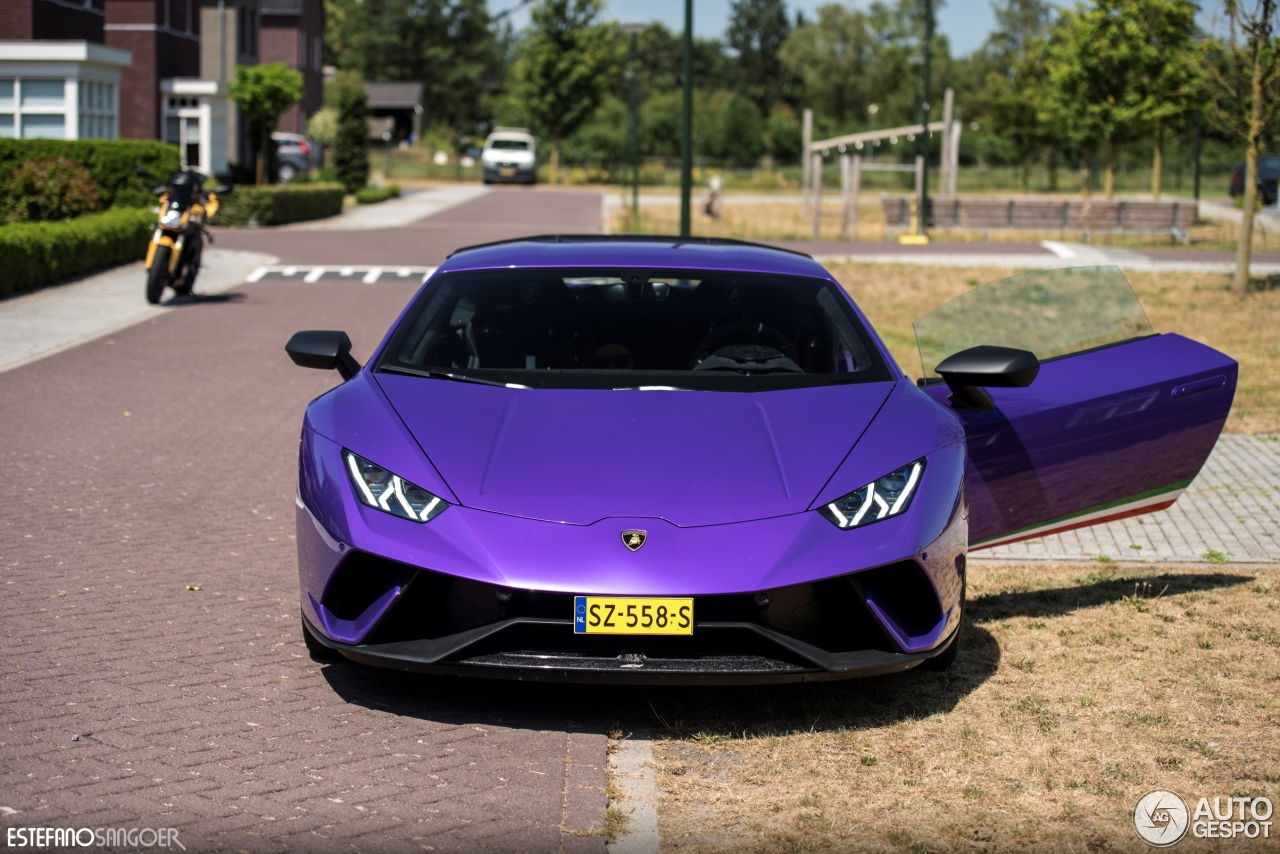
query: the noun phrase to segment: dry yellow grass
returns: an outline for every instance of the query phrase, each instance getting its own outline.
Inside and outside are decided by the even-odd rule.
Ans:
[[[1280,799],[1280,580],[1274,571],[1124,570],[974,565],[962,653],[946,674],[917,670],[891,677],[807,686],[652,691],[661,836],[666,850],[859,851],[1039,850],[1046,851],[1146,851],[1130,820],[1137,799],[1152,788],[1166,787],[1188,798],[1240,795]],[[1275,850],[1276,827],[1269,842],[1184,839],[1179,851]]]
[[[1243,300],[1231,296],[1227,275],[1202,273],[1126,273],[1157,332],[1176,332],[1221,350],[1240,362],[1240,383],[1226,429],[1231,432],[1280,432],[1280,288],[1257,291]],[[886,342],[902,369],[915,379],[921,370],[911,323],[916,317],[977,285],[1015,274],[1014,270],[839,264],[828,267],[853,296]]]

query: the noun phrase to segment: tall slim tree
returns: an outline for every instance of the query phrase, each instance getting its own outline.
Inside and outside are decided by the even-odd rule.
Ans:
[[[1164,143],[1167,136],[1184,128],[1199,109],[1204,87],[1204,75],[1201,50],[1196,43],[1195,4],[1189,0],[1144,0],[1139,9],[1148,46],[1145,56],[1145,66],[1140,82],[1142,89],[1141,117],[1153,139],[1153,159],[1152,190],[1153,198],[1159,200],[1162,188]]]
[[[739,91],[753,101],[763,114],[786,94],[786,81],[779,53],[791,30],[784,0],[732,0],[730,11],[730,20],[726,40],[730,48],[737,53],[737,65],[740,82]]]
[[[523,43],[516,65],[516,92],[536,129],[551,141],[551,183],[557,183],[561,143],[578,129],[592,114],[600,102],[608,82],[608,73],[617,69],[617,31],[615,25],[598,22],[605,0],[542,0],[532,9],[530,30]]]
[[[1237,253],[1237,265],[1233,279],[1233,292],[1240,297],[1247,295],[1250,276],[1252,241],[1257,200],[1258,164],[1263,136],[1280,108],[1280,26],[1277,20],[1279,0],[1224,0],[1232,34],[1227,40],[1211,40],[1206,46],[1206,65],[1209,71],[1211,108],[1209,119],[1222,130],[1245,143],[1243,218]]]
[[[367,94],[362,85],[343,85],[339,94],[338,117],[338,127],[334,145],[333,162],[338,181],[343,184],[348,193],[353,193],[366,185],[369,173],[368,148],[368,118],[369,114]]]

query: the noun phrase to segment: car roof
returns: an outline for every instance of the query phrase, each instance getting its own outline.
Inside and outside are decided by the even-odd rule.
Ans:
[[[507,267],[634,267],[733,270],[829,278],[828,272],[809,255],[776,247],[725,238],[621,235],[539,235],[461,248],[452,253],[440,268],[440,272]]]

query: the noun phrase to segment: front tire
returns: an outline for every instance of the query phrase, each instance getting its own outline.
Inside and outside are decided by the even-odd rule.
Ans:
[[[171,253],[171,247],[165,246],[157,246],[148,273],[146,288],[146,297],[149,304],[158,304],[165,289],[169,283],[169,261]]]
[[[313,661],[335,661],[342,658],[341,654],[327,647],[316,638],[308,626],[304,617],[301,624],[304,643]]]
[[[171,285],[176,294],[183,296],[191,294],[201,265],[203,242],[202,234],[197,232],[192,235],[182,258],[175,278]]]

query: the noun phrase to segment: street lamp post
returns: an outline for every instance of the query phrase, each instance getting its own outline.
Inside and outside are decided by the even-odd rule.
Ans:
[[[685,14],[683,47],[681,157],[681,212],[680,237],[688,237],[691,233],[692,147],[692,100],[693,0],[685,0]]]
[[[921,176],[917,234],[925,237],[927,233],[928,175],[927,161],[928,155],[929,134],[931,55],[931,44],[934,27],[933,0],[922,0],[924,11],[923,80],[923,96],[921,102],[921,129],[920,140],[917,149],[925,158]]]
[[[644,25],[628,25],[623,27],[623,32],[630,36],[628,77],[629,81],[628,114],[628,155],[631,162],[632,196],[632,218],[633,228],[638,219],[639,157],[637,110],[637,79],[638,75],[637,60],[637,37],[647,29]]]

